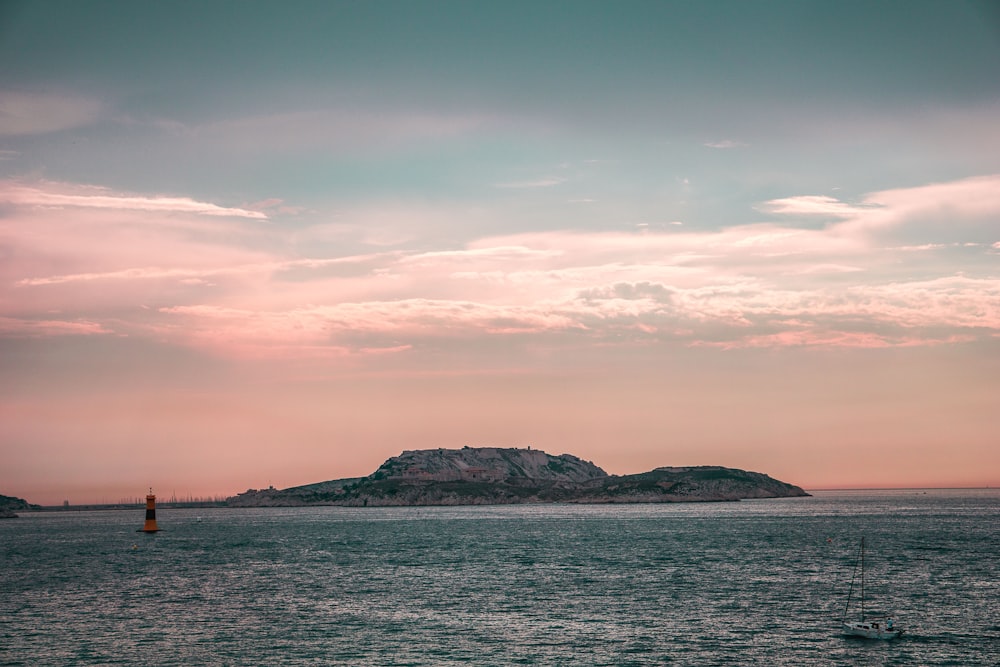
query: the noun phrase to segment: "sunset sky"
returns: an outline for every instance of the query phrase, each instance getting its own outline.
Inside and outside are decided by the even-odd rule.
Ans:
[[[160,496],[219,495],[364,475],[404,449],[473,445],[522,446],[581,456],[618,475],[666,465],[723,465],[766,473],[805,488],[999,485],[1000,470],[1000,10],[994,2],[723,2],[16,2],[0,1],[0,493],[42,504],[112,502],[154,489]]]

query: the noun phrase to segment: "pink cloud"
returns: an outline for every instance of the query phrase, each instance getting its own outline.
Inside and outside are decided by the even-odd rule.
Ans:
[[[104,272],[56,275],[36,278],[25,278],[18,281],[17,285],[28,286],[53,285],[64,283],[99,281],[124,281],[174,279],[181,283],[196,284],[206,284],[205,278],[224,276],[251,275],[255,274],[268,275],[300,268],[315,269],[337,265],[364,262],[369,256],[321,259],[294,259],[247,263],[216,267],[192,268],[140,267]]]
[[[88,317],[106,307],[118,310],[135,306],[154,293],[161,298],[177,298],[195,284],[207,285],[207,279],[234,278],[253,271],[247,267],[265,264],[274,270],[275,257],[256,248],[271,230],[247,223],[245,218],[216,215],[218,210],[187,199],[162,201],[155,198],[94,195],[99,189],[44,182],[32,188],[6,182],[0,186],[0,200],[15,204],[0,220],[0,243],[12,250],[0,267],[0,314],[41,314],[53,310],[71,312],[84,306]],[[86,202],[81,206],[38,206],[39,202]],[[159,202],[156,206],[146,207],[148,202]]]
[[[244,340],[260,346],[281,345],[293,340],[312,345],[352,345],[347,340],[371,334],[392,336],[404,340],[495,335],[559,335],[572,331],[583,332],[597,342],[613,331],[628,329],[658,337],[674,338],[683,344],[710,345],[726,348],[776,346],[873,347],[914,345],[925,339],[928,345],[969,340],[969,335],[926,336],[918,331],[939,329],[1000,330],[1000,280],[957,279],[853,288],[848,294],[834,290],[777,290],[757,281],[685,289],[656,284],[623,284],[617,289],[559,300],[534,301],[523,304],[427,299],[343,303],[275,311],[235,310],[204,305],[168,308],[161,311],[184,322],[173,329],[189,332],[209,345],[214,340]],[[852,331],[859,320],[899,330],[891,335]],[[758,334],[760,327],[785,327],[785,332]],[[723,338],[707,342],[697,340],[700,335]],[[837,330],[840,321],[849,328]],[[798,320],[789,324],[789,314]]]
[[[829,196],[805,195],[772,200],[767,202],[762,206],[763,210],[782,215],[816,215],[846,218],[857,216],[865,212],[864,208],[850,205]]]
[[[64,184],[46,183],[41,187],[32,187],[12,181],[0,182],[0,201],[20,206],[61,207],[79,207],[120,210],[187,213],[200,215],[241,217],[266,220],[267,216],[263,212],[236,208],[229,208],[181,197],[151,197],[116,194],[103,188],[74,186],[70,188]]]
[[[185,323],[182,329],[197,332],[224,332],[227,338],[236,337],[264,344],[271,344],[298,340],[310,343],[318,343],[345,335],[352,337],[366,333],[389,334],[405,334],[411,336],[458,335],[471,333],[534,332],[580,327],[570,318],[561,314],[523,307],[432,299],[408,299],[404,300],[302,307],[283,311],[254,311],[204,305],[163,308],[160,312],[181,317]]]
[[[7,200],[19,202],[12,215],[0,220],[0,241],[17,250],[0,269],[0,317],[39,322],[58,310],[61,319],[233,354],[240,350],[257,353],[360,357],[375,351],[408,350],[418,341],[508,336],[558,344],[570,335],[602,345],[652,340],[688,345],[745,346],[863,346],[926,344],[990,335],[1000,329],[1000,281],[992,270],[991,244],[961,244],[962,275],[935,253],[959,244],[886,245],[857,220],[873,215],[896,217],[902,227],[960,193],[979,192],[980,203],[951,209],[955,215],[981,216],[993,206],[980,178],[954,186],[873,194],[841,221],[816,230],[773,224],[736,225],[713,231],[603,232],[544,231],[478,239],[454,249],[413,249],[337,254],[340,247],[379,248],[359,233],[368,223],[421,229],[423,223],[461,225],[465,212],[397,207],[344,211],[344,225],[332,233],[330,223],[292,228],[256,225],[242,216],[205,215],[200,205],[129,208],[128,202],[154,202],[157,198],[110,196],[111,204],[91,188],[44,184],[27,189],[7,188]],[[774,210],[848,211],[834,201],[790,199]],[[90,204],[54,210],[37,202],[86,199]],[[296,249],[308,249],[312,256],[295,256]],[[55,334],[55,326],[36,330]]]
[[[6,317],[0,317],[0,335],[6,335],[36,337],[43,337],[73,335],[92,335],[109,334],[114,332],[97,322],[74,320],[76,321],[54,320],[30,320]]]
[[[697,341],[691,345],[698,347],[714,347],[727,350],[758,348],[793,348],[800,347],[823,348],[846,348],[877,349],[895,347],[923,347],[970,342],[974,340],[974,336],[949,336],[943,339],[922,337],[890,337],[872,333],[816,330],[791,330],[773,334],[748,336],[737,340],[721,342],[705,341]]]
[[[800,196],[771,200],[762,205],[763,210],[782,215],[822,215],[843,218],[842,222],[830,229],[837,234],[871,233],[919,223],[929,216],[937,220],[939,226],[960,228],[970,225],[993,224],[993,218],[1000,213],[1000,175],[988,175],[943,183],[881,191],[868,195],[857,205],[852,205],[828,196]]]

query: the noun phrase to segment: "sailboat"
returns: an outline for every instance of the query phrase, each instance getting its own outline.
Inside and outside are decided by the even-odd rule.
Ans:
[[[858,558],[856,562],[842,622],[842,627],[844,635],[873,639],[894,639],[899,637],[904,631],[895,625],[893,618],[866,618],[865,607],[865,544],[864,537],[862,537]],[[856,578],[860,568],[860,615],[858,621],[847,621]]]

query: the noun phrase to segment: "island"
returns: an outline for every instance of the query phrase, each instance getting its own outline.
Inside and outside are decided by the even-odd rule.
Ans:
[[[0,518],[17,518],[16,510],[35,510],[40,509],[40,506],[31,504],[20,498],[3,495],[0,495]]]
[[[535,503],[583,503],[594,504],[627,503],[711,502],[810,496],[803,489],[759,473],[718,466],[661,467],[647,472],[628,475],[610,475],[593,463],[569,454],[553,455],[531,448],[464,447],[460,449],[444,448],[406,451],[385,461],[375,472],[365,477],[334,480],[284,489],[252,489],[227,499],[227,505],[234,507],[258,507],[332,505],[356,507],[454,505],[489,505]]]

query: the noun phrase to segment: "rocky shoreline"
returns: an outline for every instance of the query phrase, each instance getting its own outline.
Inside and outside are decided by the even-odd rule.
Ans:
[[[39,505],[32,505],[25,500],[20,498],[0,495],[0,519],[9,518],[17,518],[16,510],[28,510],[39,509]]]

